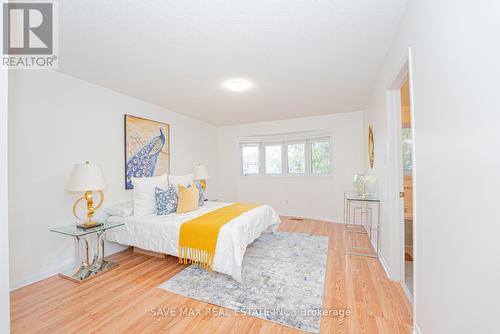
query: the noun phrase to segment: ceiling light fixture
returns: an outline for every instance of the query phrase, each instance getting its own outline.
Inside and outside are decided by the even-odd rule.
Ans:
[[[250,81],[243,79],[232,79],[225,81],[224,86],[224,87],[231,91],[236,92],[242,92],[247,90],[251,88],[253,85]]]

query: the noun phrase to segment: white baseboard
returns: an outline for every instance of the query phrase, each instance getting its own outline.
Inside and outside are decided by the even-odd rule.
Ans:
[[[67,261],[59,266],[51,269],[47,271],[39,273],[35,275],[28,278],[17,281],[10,284],[10,290],[11,292],[18,289],[36,282],[65,271],[70,270],[75,267],[75,260],[70,260],[72,261]]]
[[[412,306],[413,306],[413,297],[404,283],[400,281],[396,280],[395,280],[390,276],[387,264],[384,258],[380,253],[379,256],[379,260],[386,274],[386,275],[391,281],[398,282],[401,284],[403,290]],[[414,334],[422,334],[422,333],[419,328],[416,324],[414,324],[413,333]]]
[[[28,278],[16,281],[17,282],[11,282],[10,287],[11,292],[18,289],[34,283],[47,278],[58,274],[62,272],[70,270],[76,267],[75,260],[70,260],[63,263],[59,266],[52,268],[51,269],[32,276]],[[109,244],[107,247],[106,256],[114,254],[124,250],[129,247],[122,246],[117,244],[113,245]]]
[[[387,278],[388,278],[393,281],[395,280],[391,277],[390,272],[388,268],[387,262],[386,261],[381,253],[379,253],[379,260],[386,274]]]
[[[409,290],[405,282],[401,282],[401,286],[408,300],[413,307],[413,296],[411,292]]]

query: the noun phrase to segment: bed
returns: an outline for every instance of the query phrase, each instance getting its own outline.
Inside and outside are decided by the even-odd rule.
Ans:
[[[115,242],[123,245],[137,247],[149,251],[171,255],[177,257],[180,226],[185,222],[217,209],[233,204],[225,202],[209,201],[197,210],[188,213],[159,216],[154,214],[140,217],[132,216],[125,217],[119,216],[110,216],[107,221],[114,222],[124,222],[124,227],[110,230],[105,234],[108,241]],[[237,281],[242,282],[241,272],[243,259],[247,246],[264,233],[270,233],[276,230],[281,221],[276,212],[268,205],[262,205],[240,215],[221,227],[219,232],[213,266],[213,270],[230,276]]]

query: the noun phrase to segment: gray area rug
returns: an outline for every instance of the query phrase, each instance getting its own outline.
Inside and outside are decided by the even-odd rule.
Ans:
[[[249,246],[246,251],[243,263],[243,283],[239,283],[224,274],[209,272],[199,267],[191,265],[161,285],[160,288],[194,299],[225,307],[236,311],[240,314],[247,314],[312,333],[320,333],[320,316],[322,304],[328,249],[328,237],[295,233],[276,232],[272,234],[264,234]]]

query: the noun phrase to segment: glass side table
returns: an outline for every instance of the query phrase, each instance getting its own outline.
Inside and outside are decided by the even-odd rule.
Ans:
[[[362,252],[353,251],[349,251],[348,254],[353,255],[378,258],[379,254],[380,228],[380,199],[378,196],[370,195],[362,195],[356,192],[350,191],[346,191],[344,194],[344,217],[345,231],[348,233],[358,233],[365,234],[369,237],[370,245],[373,245],[373,238],[376,237],[376,247],[375,254],[370,253],[371,248],[355,246],[354,244],[352,248]],[[377,222],[376,226],[373,225],[373,209],[376,208]],[[357,217],[360,217],[360,224],[357,224]]]
[[[118,265],[104,259],[104,238],[105,232],[109,229],[119,227],[125,225],[122,223],[116,223],[104,222],[103,225],[88,229],[82,229],[77,227],[76,224],[49,229],[53,232],[74,237],[79,250],[80,242],[83,241],[85,245],[85,256],[78,267],[72,270],[58,274],[62,277],[78,283],[88,280]],[[97,249],[92,249],[89,245],[89,241],[87,237],[94,237],[97,242]]]

